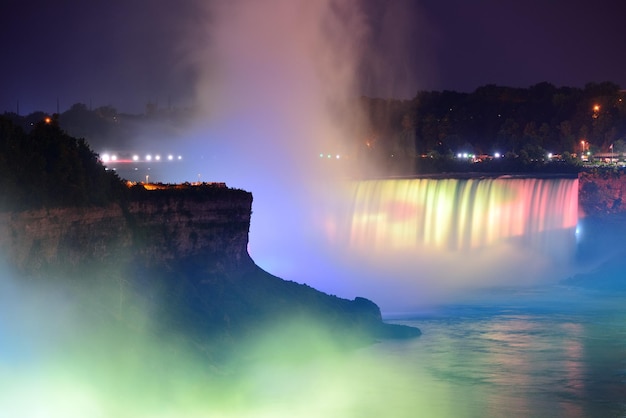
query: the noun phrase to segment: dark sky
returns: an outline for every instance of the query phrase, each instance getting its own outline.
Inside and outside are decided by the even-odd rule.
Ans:
[[[371,28],[363,68],[363,93],[377,96],[411,98],[419,90],[454,90],[470,92],[487,83],[525,88],[544,80],[559,86],[583,87],[587,82],[611,81],[626,87],[626,32],[620,0],[571,1],[530,0],[520,1],[484,0],[365,0]],[[93,107],[111,105],[121,111],[138,113],[144,111],[146,102],[157,102],[159,106],[187,106],[192,105],[196,78],[208,61],[196,58],[195,52],[201,51],[209,20],[199,0],[170,1],[166,0],[3,0],[0,15],[0,44],[2,48],[0,71],[0,111],[16,111],[18,104],[21,115],[37,110],[51,112],[67,110],[73,103],[81,102]]]

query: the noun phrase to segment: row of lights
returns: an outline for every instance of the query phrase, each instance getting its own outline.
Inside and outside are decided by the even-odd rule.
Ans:
[[[320,158],[325,158],[329,159],[333,158],[333,156],[334,155],[321,153],[319,155]],[[340,159],[341,158],[339,154],[336,154],[334,157],[336,159]]]
[[[458,153],[456,158],[462,159],[460,158],[469,159],[473,159],[476,157],[475,154],[465,153]],[[497,152],[492,156],[496,159],[503,157],[502,153]],[[548,159],[551,159],[555,156],[551,152],[547,154]]]
[[[102,162],[106,163],[111,162],[118,162],[118,155],[105,153],[101,157]],[[152,154],[147,154],[145,157],[145,161],[161,161],[162,157],[158,154],[153,156]],[[173,154],[168,154],[166,158],[168,160],[166,161],[182,160],[182,155],[178,155],[176,158]],[[132,162],[140,162],[140,156],[135,153],[132,157]]]
[[[467,159],[473,159],[477,156],[475,154],[469,153],[459,153],[461,152],[457,153],[457,158],[462,159],[460,158]],[[495,152],[497,153],[494,153],[494,158],[499,158],[503,156],[498,152]]]

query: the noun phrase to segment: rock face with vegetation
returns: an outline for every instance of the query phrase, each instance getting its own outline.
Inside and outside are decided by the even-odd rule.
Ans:
[[[590,172],[582,172],[579,176],[579,205],[584,215],[597,216],[626,213],[626,205],[623,200],[626,199],[626,173],[622,170],[605,169],[600,171]]]
[[[583,267],[583,271],[566,280],[565,284],[589,288],[621,292],[626,290],[626,281],[624,281],[624,272],[626,268],[626,246],[623,241],[626,233],[626,206],[623,202],[626,197],[626,175],[623,170],[615,167],[606,168],[583,172],[579,173],[579,213],[581,232],[585,237],[578,245],[578,257]]]

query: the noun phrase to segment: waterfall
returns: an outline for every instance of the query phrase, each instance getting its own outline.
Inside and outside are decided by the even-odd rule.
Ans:
[[[354,203],[350,225],[349,242],[350,247],[374,250],[378,248],[410,249],[424,246],[434,249],[464,250],[490,246],[512,237],[519,237],[531,242],[538,235],[551,231],[559,231],[575,228],[577,221],[577,205],[578,181],[573,179],[495,178],[490,179],[413,179],[375,180],[358,182],[354,186]]]
[[[349,282],[348,288],[358,288],[361,294],[372,296],[385,309],[398,309],[419,305],[431,300],[448,298],[452,295],[466,295],[468,290],[498,286],[521,286],[555,282],[565,277],[572,267],[576,246],[576,227],[578,220],[578,180],[562,178],[526,178],[503,177],[499,178],[449,179],[390,179],[353,182],[345,192],[352,203],[344,206],[343,213],[331,222],[334,232],[329,243],[336,255],[335,263],[342,266],[343,280]]]

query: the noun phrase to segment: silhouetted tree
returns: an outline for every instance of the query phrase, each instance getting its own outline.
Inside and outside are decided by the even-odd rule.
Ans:
[[[0,118],[0,209],[24,209],[46,207],[104,205],[122,197],[126,188],[114,172],[106,171],[96,155],[89,147],[84,139],[76,139],[65,133],[59,126],[57,116],[38,121],[28,133],[4,116]]]

